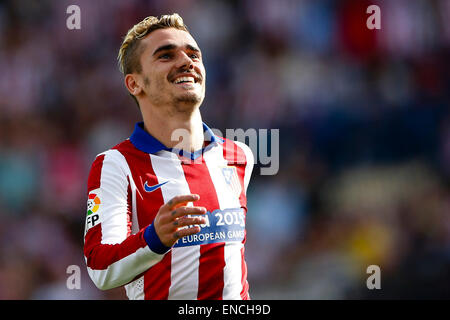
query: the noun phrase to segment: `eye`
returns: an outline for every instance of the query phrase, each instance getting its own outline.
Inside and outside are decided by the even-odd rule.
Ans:
[[[189,58],[195,59],[199,59],[199,55],[195,53],[193,53],[189,55],[191,57]]]
[[[172,57],[171,54],[167,53],[163,53],[165,54],[161,54],[159,57],[159,59],[170,59]]]

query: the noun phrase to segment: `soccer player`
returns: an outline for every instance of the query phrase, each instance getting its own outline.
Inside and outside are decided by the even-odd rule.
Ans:
[[[200,108],[205,95],[205,70],[200,49],[178,14],[148,17],[129,30],[120,48],[118,58],[126,88],[138,105],[144,121],[137,123],[129,139],[98,155],[92,164],[88,181],[88,210],[85,224],[84,253],[89,275],[98,288],[105,289],[124,286],[129,299],[249,299],[246,262],[244,256],[246,208],[246,192],[254,162],[250,149],[243,143],[218,137],[202,120]]]

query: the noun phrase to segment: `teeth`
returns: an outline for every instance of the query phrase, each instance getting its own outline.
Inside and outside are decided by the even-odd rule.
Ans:
[[[177,78],[174,82],[176,84],[180,83],[181,82],[189,82],[194,83],[194,78],[192,77],[179,77],[181,78]]]

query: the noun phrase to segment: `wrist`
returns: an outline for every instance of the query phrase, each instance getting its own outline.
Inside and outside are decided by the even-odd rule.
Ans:
[[[148,226],[144,232],[144,238],[147,244],[151,251],[152,251],[159,254],[164,254],[172,248],[168,247],[163,244],[157,234],[153,223]]]

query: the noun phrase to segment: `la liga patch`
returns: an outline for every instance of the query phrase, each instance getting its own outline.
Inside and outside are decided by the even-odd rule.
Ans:
[[[101,204],[101,201],[99,197],[95,193],[91,193],[90,195],[89,193],[87,204],[87,214],[88,216],[98,211],[99,208]]]
[[[100,214],[99,216],[100,211],[99,210],[102,203],[100,199],[99,192],[100,190],[96,189],[98,190],[90,191],[92,192],[88,195],[87,208],[87,213],[85,227],[85,235],[89,229],[100,223]]]

